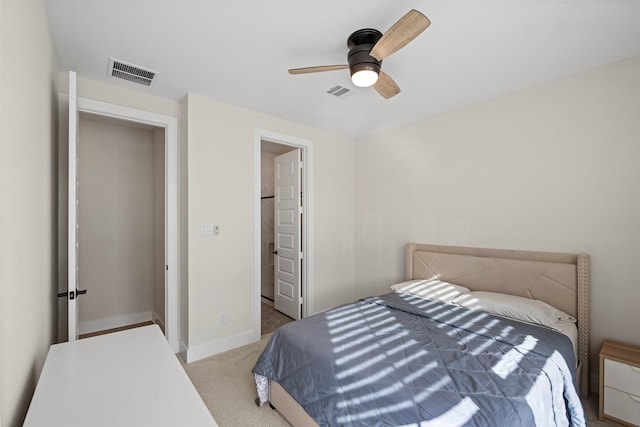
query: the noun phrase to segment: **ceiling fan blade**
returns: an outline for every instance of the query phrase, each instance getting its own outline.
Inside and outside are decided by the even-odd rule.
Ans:
[[[396,95],[401,91],[399,87],[391,77],[385,73],[381,71],[377,81],[374,85],[374,89],[382,96],[386,99],[388,99]]]
[[[415,9],[412,9],[395,23],[377,42],[369,54],[378,60],[382,60],[399,50],[423,32],[431,23],[427,17]]]
[[[300,68],[290,69],[288,70],[289,74],[295,75],[298,74],[302,74],[320,72],[330,71],[344,69],[349,68],[349,65],[329,65],[325,66],[320,66]]]

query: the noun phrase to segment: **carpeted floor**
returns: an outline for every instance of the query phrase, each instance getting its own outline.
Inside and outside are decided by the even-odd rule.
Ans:
[[[612,427],[619,426],[619,424],[602,421],[598,420],[599,408],[599,402],[597,394],[591,394],[587,400],[583,400],[583,405],[587,419],[587,423],[589,427]]]
[[[184,368],[198,392],[220,427],[278,427],[291,425],[275,410],[270,409],[269,404],[258,408],[255,404],[256,392],[251,369],[272,334],[267,334],[262,337],[261,341],[189,364],[183,364]],[[616,425],[598,420],[598,396],[594,394],[588,399],[583,402],[589,427],[607,427]]]
[[[266,333],[259,342],[188,364],[183,364],[184,368],[209,410],[220,427],[231,426],[250,427],[254,426],[275,427],[291,425],[276,411],[271,409],[268,404],[258,408],[254,402],[257,395],[251,370],[271,335]]]

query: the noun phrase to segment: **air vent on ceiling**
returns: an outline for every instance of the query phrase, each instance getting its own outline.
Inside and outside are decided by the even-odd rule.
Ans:
[[[336,97],[342,97],[346,95],[350,92],[351,92],[351,89],[346,88],[339,85],[337,85],[325,92]]]
[[[150,69],[145,68],[119,60],[114,58],[110,58],[107,74],[109,76],[126,80],[147,86],[151,86],[158,72]]]

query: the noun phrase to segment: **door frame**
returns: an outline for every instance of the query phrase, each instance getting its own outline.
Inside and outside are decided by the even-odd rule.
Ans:
[[[254,275],[254,329],[257,333],[257,339],[260,339],[261,329],[261,208],[261,142],[264,140],[301,149],[302,153],[303,173],[303,180],[301,188],[303,193],[302,204],[303,211],[302,220],[302,250],[303,254],[302,263],[301,286],[303,301],[301,316],[304,318],[314,313],[313,306],[313,215],[313,145],[312,141],[259,128],[254,128]]]
[[[180,319],[179,306],[179,287],[178,234],[178,118],[103,102],[87,98],[77,97],[77,111],[102,116],[164,128],[165,142],[165,266],[165,335],[168,342],[175,353],[179,352],[179,323]]]

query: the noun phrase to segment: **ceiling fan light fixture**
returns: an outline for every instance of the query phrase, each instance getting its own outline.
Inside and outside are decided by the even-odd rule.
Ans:
[[[381,70],[382,60],[396,52],[414,39],[430,25],[429,18],[413,8],[392,25],[384,35],[376,29],[364,28],[354,32],[347,38],[347,46],[349,50],[347,57],[348,65],[331,65],[289,69],[289,74],[303,74],[337,70],[346,68],[350,68],[350,72],[353,84],[358,87],[368,87],[373,86],[376,91],[387,100],[401,92],[400,88],[390,76]]]
[[[359,87],[369,87],[373,85],[377,82],[379,76],[376,71],[367,69],[363,69],[354,73],[351,77],[353,84]]]
[[[381,68],[379,64],[374,62],[364,62],[360,63],[354,64],[350,67],[351,76],[353,84],[359,87],[369,87],[373,85],[377,82]]]

